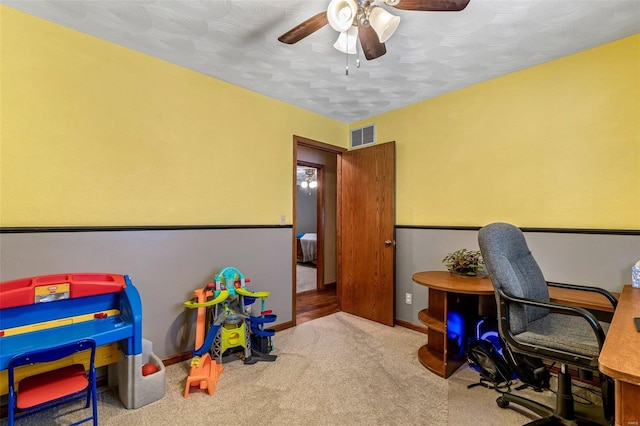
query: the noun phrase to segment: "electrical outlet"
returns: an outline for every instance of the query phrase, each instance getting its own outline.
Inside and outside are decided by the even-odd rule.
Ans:
[[[286,225],[286,216],[285,214],[281,214],[280,217],[280,225],[282,226]]]
[[[409,305],[413,304],[412,303],[412,294],[410,293],[406,293],[405,296],[405,303]]]

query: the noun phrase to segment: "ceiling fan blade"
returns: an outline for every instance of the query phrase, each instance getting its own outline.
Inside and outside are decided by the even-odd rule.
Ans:
[[[293,44],[297,42],[318,30],[328,24],[327,13],[323,11],[308,19],[303,22],[282,35],[277,39],[280,41],[287,44]]]
[[[358,35],[361,46],[366,59],[371,60],[380,57],[386,53],[386,48],[384,43],[380,43],[378,36],[375,31],[371,26],[367,27],[360,25],[358,28]]]
[[[386,3],[398,9],[404,10],[421,11],[461,11],[467,6],[470,0],[400,0],[398,4],[394,6],[395,1],[393,0]]]

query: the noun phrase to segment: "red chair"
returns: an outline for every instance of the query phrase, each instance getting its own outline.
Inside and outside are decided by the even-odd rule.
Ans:
[[[92,405],[92,415],[72,424],[76,425],[93,420],[93,425],[97,425],[96,386],[96,377],[94,361],[95,357],[96,345],[94,339],[85,339],[75,342],[36,350],[26,353],[14,356],[9,363],[8,374],[9,393],[8,398],[8,426],[13,426],[15,420],[86,397],[85,409]],[[15,383],[15,368],[23,366],[55,361],[85,350],[90,350],[89,369],[87,373],[83,364],[75,364],[27,377]]]

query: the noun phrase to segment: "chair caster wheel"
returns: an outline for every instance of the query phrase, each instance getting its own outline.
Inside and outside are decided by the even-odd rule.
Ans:
[[[509,405],[509,401],[506,400],[502,397],[498,397],[496,400],[497,405],[501,408],[507,408]]]

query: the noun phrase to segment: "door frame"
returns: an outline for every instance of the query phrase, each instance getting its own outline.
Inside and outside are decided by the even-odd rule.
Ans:
[[[339,172],[341,165],[342,153],[347,152],[348,149],[296,135],[293,135],[292,187],[293,211],[292,217],[293,223],[291,238],[292,247],[291,260],[293,281],[291,286],[292,290],[292,323],[294,327],[297,323],[297,314],[296,291],[297,275],[296,266],[297,262],[296,253],[296,227],[297,179],[297,156],[298,146],[303,146],[309,148],[331,153],[337,155],[337,165],[338,171],[336,179],[338,200],[337,211],[341,208],[339,204],[341,187],[341,177]],[[337,273],[336,282],[338,298],[338,309],[340,309],[340,273],[341,269],[340,258],[340,251],[341,243],[340,239],[341,231],[341,220],[338,214],[336,218],[337,260]]]

